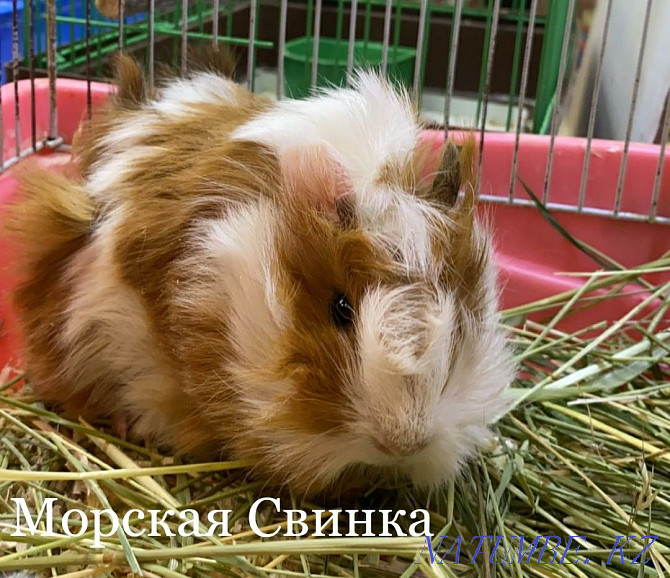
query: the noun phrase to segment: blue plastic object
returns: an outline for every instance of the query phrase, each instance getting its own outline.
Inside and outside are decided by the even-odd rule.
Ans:
[[[5,65],[13,60],[12,26],[13,2],[2,0],[0,4],[0,62],[2,66],[1,81],[3,85],[7,80]],[[44,18],[46,11],[46,0],[33,0],[36,15],[35,22],[35,53],[46,52],[46,22]],[[84,24],[71,24],[57,21],[56,30],[56,39],[59,46],[65,45],[74,40],[80,40],[86,37],[86,28]],[[56,3],[56,9],[59,16],[86,18],[86,0],[64,0]],[[17,1],[18,14],[19,58],[24,58],[24,34],[26,23],[24,19],[29,17],[29,11],[24,7],[24,0]],[[94,13],[93,18],[99,17],[98,13]],[[97,31],[93,26],[92,35]],[[74,31],[74,39],[70,38]],[[25,6],[29,6],[28,0]]]
[[[0,1],[0,60],[2,64],[2,68],[1,81],[3,85],[6,81],[5,64],[13,59],[12,26],[13,2],[9,1]],[[19,50],[20,56],[23,51],[23,2],[18,1],[18,16]]]

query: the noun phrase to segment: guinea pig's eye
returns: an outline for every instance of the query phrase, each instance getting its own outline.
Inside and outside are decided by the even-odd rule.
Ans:
[[[354,311],[346,295],[337,292],[333,297],[330,306],[330,316],[333,323],[336,327],[345,329],[351,326],[353,321]]]

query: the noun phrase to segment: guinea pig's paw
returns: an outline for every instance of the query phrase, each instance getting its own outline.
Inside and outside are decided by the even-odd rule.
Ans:
[[[479,450],[483,453],[490,454],[494,453],[499,450],[502,450],[502,445],[499,437],[494,435],[489,439],[482,443]]]
[[[111,420],[111,426],[114,433],[118,438],[124,441],[129,441],[129,434],[131,426],[131,421],[127,413],[124,412],[122,413],[117,412],[112,415]]]

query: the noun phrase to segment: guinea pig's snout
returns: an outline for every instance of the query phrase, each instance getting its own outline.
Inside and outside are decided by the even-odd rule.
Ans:
[[[364,426],[369,442],[375,449],[378,457],[383,458],[378,454],[383,454],[387,458],[405,458],[417,455],[430,445],[436,434],[431,403],[414,387],[407,387],[408,383],[406,376],[402,376],[399,381],[403,383],[394,391],[387,391],[383,401],[379,400],[371,407]]]
[[[426,435],[407,437],[386,436],[378,433],[372,437],[372,442],[375,448],[386,455],[392,457],[408,457],[417,454],[425,448],[430,443],[430,437]]]

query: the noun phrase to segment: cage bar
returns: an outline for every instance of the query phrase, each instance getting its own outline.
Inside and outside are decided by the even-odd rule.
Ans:
[[[123,49],[125,45],[125,4],[126,0],[119,0],[118,7],[118,45],[120,49]]]
[[[450,119],[451,101],[453,97],[455,72],[456,66],[461,23],[463,7],[463,0],[456,0],[456,4],[455,11],[452,22],[452,29],[450,50],[449,57],[449,65],[447,75],[447,84],[445,97],[444,114],[444,124],[445,138],[448,137]]]
[[[483,47],[480,67],[479,84],[477,95],[477,104],[474,123],[474,127],[479,126],[481,116],[482,102],[485,89],[491,56],[490,52],[494,23],[494,17],[497,17],[500,8],[500,4],[499,0],[493,0],[493,2],[489,2],[486,15],[484,43]]]
[[[391,29],[391,20],[393,4],[393,0],[385,0],[384,27],[383,32],[381,73],[385,74],[387,73],[389,48]]]
[[[477,175],[477,182],[481,182],[481,175],[483,159],[487,117],[490,92],[491,75],[494,58],[498,28],[500,8],[500,0],[494,0],[491,28],[489,34],[488,50],[485,69],[485,82],[484,86],[482,120],[481,124]],[[478,102],[477,118],[479,117],[480,111],[480,106]]]
[[[347,66],[346,70],[347,74],[347,85],[351,84],[350,83],[354,65],[354,44],[356,40],[356,34],[358,10],[358,0],[352,0],[350,12],[350,20],[349,35],[347,59]]]
[[[15,101],[14,105],[15,121],[15,149],[17,158],[21,155],[21,127],[20,120],[19,97],[18,72],[19,68],[19,53],[18,24],[18,0],[13,0],[12,5],[13,9],[12,14],[12,71],[14,91]]]
[[[595,123],[597,109],[601,86],[603,64],[608,40],[610,23],[613,3],[616,0],[607,0],[608,2],[604,24],[603,35],[594,82],[594,86],[589,113],[586,148],[579,193],[578,207],[580,210],[584,207],[586,186],[591,157],[591,152]]]
[[[182,21],[181,30],[181,70],[182,76],[186,74],[188,63],[188,0],[182,0],[181,11],[181,23]]]
[[[257,22],[258,14],[257,10],[258,6],[258,0],[250,0],[249,31],[248,57],[247,64],[247,86],[249,90],[253,92],[255,85],[255,44],[257,32]]]
[[[640,77],[644,58],[651,12],[654,0],[647,0],[645,15],[640,47],[639,51],[632,96],[625,137],[623,157],[620,167],[614,210],[615,215],[620,212],[625,177],[626,173],[629,149],[632,132],[634,116],[637,104],[640,81]]]
[[[509,202],[513,202],[517,175],[520,138],[523,118],[523,108],[525,104],[525,100],[530,66],[530,59],[532,50],[534,30],[537,11],[538,0],[532,0],[527,28],[526,42],[523,62],[519,95],[517,103],[517,119],[515,133],[515,143],[513,151],[513,157],[508,199]]]
[[[422,64],[424,56],[425,40],[427,36],[426,31],[428,16],[429,5],[428,0],[421,0],[420,7],[416,51],[417,49],[413,81],[413,96],[418,102],[420,99],[423,68]]]
[[[85,31],[86,57],[86,82],[87,88],[86,111],[87,119],[91,120],[92,114],[92,102],[91,79],[91,54],[90,50],[91,40],[91,2],[86,2],[86,27]]]
[[[323,0],[316,0],[315,6],[313,35],[312,52],[311,83],[311,89],[314,90],[317,85],[318,77],[319,52],[320,48],[321,21]]]
[[[649,221],[649,215],[630,212],[621,212],[615,215],[612,210],[586,206],[581,210],[575,205],[553,202],[549,201],[545,206],[550,211],[555,211],[569,213],[582,214],[628,221],[638,222]],[[481,194],[479,199],[488,203],[497,204],[510,204],[506,198],[497,195],[485,194]],[[518,206],[535,207],[535,203],[532,200],[520,198],[515,198],[513,204]],[[670,217],[658,216],[654,221],[659,224],[670,224]]]
[[[506,123],[505,124],[505,130],[510,131],[512,120],[512,116],[519,72],[519,65],[521,57],[524,23],[524,9],[520,7],[520,12],[517,18],[517,23],[514,49],[512,74],[510,80],[510,87],[508,99]]]
[[[284,95],[285,71],[285,66],[284,62],[285,58],[286,43],[287,25],[288,0],[281,0],[280,5],[279,41],[278,49],[277,76],[277,99],[283,99]]]
[[[28,23],[29,37],[28,41],[29,65],[30,93],[31,96],[30,101],[31,135],[31,147],[33,152],[37,150],[37,141],[36,128],[37,124],[36,115],[35,84],[35,48],[34,44],[35,30],[35,11],[34,0],[27,0],[23,8],[28,10]]]
[[[55,0],[46,0],[47,14],[47,49],[49,88],[49,104],[50,108],[49,119],[50,117],[49,126],[48,141],[56,142],[58,138],[57,127],[57,111],[56,88],[57,67],[56,66],[56,21]]]
[[[568,10],[568,16],[566,19],[561,54],[555,98],[551,119],[551,131],[549,148],[549,152],[545,176],[542,199],[543,203],[547,204],[549,200],[549,192],[553,167],[555,140],[558,130],[558,123],[561,98],[567,64],[567,60],[568,48],[570,40],[570,33],[572,26],[572,16],[574,12],[575,4],[575,0],[570,0]]]
[[[663,127],[661,132],[659,152],[659,157],[652,195],[650,211],[650,221],[657,221],[657,211],[661,185],[663,177],[663,168],[665,159],[667,144],[670,138],[670,94],[666,99]]]
[[[149,26],[149,36],[148,59],[148,71],[149,77],[148,81],[150,90],[153,91],[155,83],[155,0],[149,0],[149,18],[148,22]],[[218,6],[218,0],[215,0],[215,1]]]
[[[545,134],[550,120],[548,113],[554,109],[556,94],[558,87],[557,79],[560,74],[561,63],[563,63],[562,53],[556,54],[555,47],[560,44],[562,48],[567,40],[566,33],[570,32],[572,25],[572,18],[574,14],[574,0],[552,0],[549,4],[549,10],[544,29],[542,48],[533,124],[534,132]]]
[[[213,7],[212,18],[212,43],[214,47],[218,46],[219,40],[219,27],[220,7],[219,0],[212,0]]]

